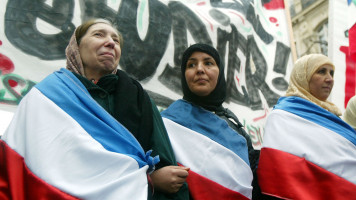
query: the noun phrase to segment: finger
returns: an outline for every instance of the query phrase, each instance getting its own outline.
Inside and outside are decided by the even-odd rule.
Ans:
[[[177,175],[178,177],[185,178],[189,175],[188,171],[182,170],[178,172]]]

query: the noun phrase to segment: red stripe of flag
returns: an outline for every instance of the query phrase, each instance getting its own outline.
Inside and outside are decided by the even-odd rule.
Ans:
[[[266,194],[271,194],[275,196],[289,199],[300,200],[345,199],[354,199],[356,195],[356,185],[312,163],[307,160],[282,151],[270,148],[262,148],[258,171],[258,179],[262,192]]]
[[[27,167],[24,161],[23,157],[9,147],[4,141],[0,140],[0,199],[5,200],[9,199],[14,200],[42,199],[61,200],[73,200],[77,198],[71,196],[50,185],[33,174]]]

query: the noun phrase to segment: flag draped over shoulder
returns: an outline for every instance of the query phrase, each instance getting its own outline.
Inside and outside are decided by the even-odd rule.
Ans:
[[[131,133],[95,102],[82,84],[72,73],[64,68],[50,75],[36,86],[24,97],[19,106],[10,125],[0,141],[1,146],[0,153],[0,199],[83,199],[147,199],[148,190],[147,169],[157,163],[158,159],[145,154],[141,146]]]
[[[228,125],[225,121],[214,114],[202,108],[193,105],[184,100],[178,100],[161,113],[178,163],[182,165],[190,168],[189,175],[187,179],[189,190],[194,200],[201,199],[207,200],[212,199],[250,199],[252,195],[252,189],[251,184],[253,175],[249,165],[246,140],[232,129]]]
[[[258,180],[263,193],[286,199],[304,200],[339,199],[354,199],[356,195],[356,132],[347,124],[338,117],[313,103],[299,97],[290,96],[292,97],[282,97],[269,115],[265,128],[264,141],[261,151],[260,159],[258,169]]]

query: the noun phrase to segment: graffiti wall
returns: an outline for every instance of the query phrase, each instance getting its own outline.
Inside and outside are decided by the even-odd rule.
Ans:
[[[338,106],[344,110],[350,98],[355,95],[356,87],[356,17],[356,1],[352,0],[330,0],[329,5],[329,52],[329,56],[332,60],[337,68],[335,75],[335,80],[334,88],[340,88],[333,90],[332,99]]]
[[[117,24],[124,37],[124,44],[119,67],[141,82],[150,95],[162,109],[174,101],[182,97],[180,85],[180,65],[182,52],[190,45],[196,43],[207,43],[217,48],[223,60],[228,88],[226,101],[224,105],[232,110],[244,124],[256,147],[260,146],[262,142],[263,126],[267,115],[280,96],[284,94],[287,88],[292,64],[290,45],[283,0],[184,0],[180,1],[170,0],[108,0],[104,1],[88,0],[1,0],[0,21],[0,109],[13,111],[24,95],[38,82],[53,71],[65,66],[65,48],[75,28],[82,22],[93,17],[107,18]]]

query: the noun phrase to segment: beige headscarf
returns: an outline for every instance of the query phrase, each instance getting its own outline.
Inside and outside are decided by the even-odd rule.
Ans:
[[[341,116],[341,111],[331,102],[327,100],[326,101],[322,101],[313,96],[310,92],[309,85],[310,80],[312,76],[319,67],[323,65],[328,64],[332,66],[335,71],[335,67],[334,65],[327,56],[320,54],[311,54],[302,57],[297,60],[291,73],[290,78],[289,86],[285,96],[297,96],[303,98],[312,102],[333,113],[338,116]]]
[[[343,116],[343,120],[347,123],[354,129],[356,130],[356,96],[355,96],[351,98],[348,103],[345,111]]]

